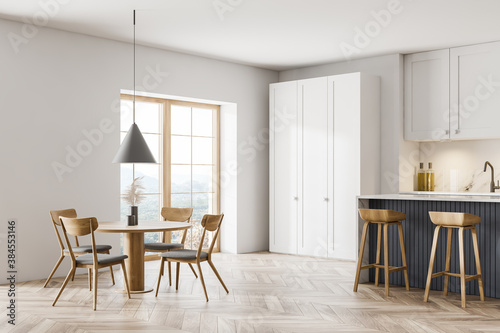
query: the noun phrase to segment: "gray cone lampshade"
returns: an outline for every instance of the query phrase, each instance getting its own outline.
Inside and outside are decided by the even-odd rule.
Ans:
[[[116,155],[113,160],[113,163],[157,163],[146,142],[142,134],[137,125],[133,123],[125,137]]]

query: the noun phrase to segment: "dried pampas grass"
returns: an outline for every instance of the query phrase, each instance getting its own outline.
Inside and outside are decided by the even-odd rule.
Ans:
[[[141,201],[145,199],[144,191],[145,187],[142,185],[141,181],[143,177],[138,177],[133,180],[133,181],[122,196],[122,199],[126,202],[131,206],[137,206]]]

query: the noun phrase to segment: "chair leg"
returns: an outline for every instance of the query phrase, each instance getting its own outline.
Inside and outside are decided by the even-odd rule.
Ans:
[[[198,278],[198,276],[195,270],[194,269],[194,268],[190,262],[189,264],[188,264],[196,278]]]
[[[466,308],[466,291],[465,270],[465,266],[464,245],[464,228],[460,227],[459,230],[459,250],[460,272],[461,294],[461,302],[462,308]]]
[[[52,306],[56,306],[55,305],[60,296],[62,292],[65,288],[67,284],[73,275],[76,268],[72,268],[69,272],[62,285],[53,303],[52,302]]]
[[[160,285],[161,278],[163,274],[165,258],[161,257],[160,258],[161,262],[160,266],[160,270],[158,278],[156,291],[155,296],[156,297],[157,297]]]
[[[43,284],[43,288],[45,288],[56,271],[60,265],[65,256],[61,255],[57,262],[46,281],[44,285]]]
[[[384,224],[384,269],[385,289],[385,296],[389,296],[389,253],[388,232],[388,224]]]
[[[180,262],[177,262],[176,265],[176,290],[178,290],[179,281],[180,267]]]
[[[73,274],[71,278],[71,281],[74,281],[75,276],[76,272],[76,267],[75,270],[74,269]]]
[[[358,288],[359,278],[362,264],[363,256],[367,234],[367,230],[370,223],[368,221],[364,223],[361,242],[360,245],[360,249],[357,267],[353,291],[357,292]]]
[[[109,266],[111,276],[112,284],[113,285],[115,285],[115,281],[114,277],[113,268],[112,266]],[[108,250],[107,249],[106,254],[110,254],[110,251]]]
[[[402,265],[406,267],[404,271],[404,276],[405,280],[406,290],[410,290],[409,280],[407,263],[406,256],[405,245],[404,238],[403,227],[401,222],[398,222],[398,228],[400,241],[400,245],[402,258]]]
[[[122,261],[121,264],[123,276],[127,293],[129,299],[131,298],[130,294],[130,290],[129,285],[125,263],[126,262]]]
[[[226,292],[226,293],[230,293],[229,292],[226,286],[220,276],[212,261],[210,260],[211,259],[207,260],[210,266],[217,277],[224,288]]]
[[[112,281],[112,285],[115,285],[115,282],[113,270],[112,266],[108,267],[110,268],[110,272]]]
[[[452,243],[453,228],[448,228],[447,242],[445,272],[450,272],[451,255]],[[448,296],[449,282],[449,278],[451,278],[447,275],[445,275],[444,278],[444,296]]]
[[[200,262],[197,262],[197,264],[199,272],[200,279],[205,295],[207,303],[209,300],[205,285],[202,271],[201,267]]]
[[[93,310],[96,311],[97,296],[98,282],[98,270],[94,265],[93,276],[94,280],[93,301]]]
[[[160,273],[163,277],[164,274],[164,268],[163,268]],[[159,260],[163,260],[163,257],[159,257],[162,258]],[[170,280],[170,284],[171,286],[171,282]],[[170,251],[165,251],[168,252]]]
[[[439,225],[435,227],[433,242],[431,251],[431,255],[429,265],[428,273],[425,292],[424,295],[424,302],[428,302],[429,295],[433,269],[436,253],[438,240],[439,236],[439,232],[441,228]]]
[[[377,245],[376,260],[376,264],[379,265],[380,264],[381,246],[382,226],[383,225],[379,223],[377,226]],[[376,267],[375,274],[375,286],[378,286],[379,284],[379,278],[380,268],[378,267]]]
[[[171,263],[172,262],[168,261],[168,272],[169,282],[169,286],[173,285],[172,284],[171,269]]]
[[[478,242],[477,231],[475,227],[471,227],[472,236],[476,265],[476,274],[481,275],[478,279],[478,283],[480,295],[480,300],[484,302],[484,298],[483,281],[481,267],[479,252],[478,246]]]
[[[91,284],[92,276],[92,272],[91,268],[88,268],[88,279],[89,291],[93,290],[92,289],[92,282]]]

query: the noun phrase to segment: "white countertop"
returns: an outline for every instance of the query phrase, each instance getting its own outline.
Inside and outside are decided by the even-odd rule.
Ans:
[[[456,193],[434,192],[403,192],[398,194],[388,194],[366,195],[358,196],[358,199],[368,199],[391,200],[437,201],[454,201],[477,202],[491,202],[500,203],[500,193]]]

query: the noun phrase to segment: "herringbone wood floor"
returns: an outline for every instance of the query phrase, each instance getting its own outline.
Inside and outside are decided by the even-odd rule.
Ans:
[[[203,266],[210,302],[205,302],[201,285],[186,265],[181,266],[181,280],[178,293],[174,287],[168,287],[168,278],[162,281],[158,298],[153,293],[134,295],[128,301],[125,295],[116,292],[122,288],[121,271],[116,272],[117,285],[112,287],[108,270],[102,270],[99,282],[97,312],[92,311],[92,296],[87,287],[87,277],[82,269],[74,282],[69,284],[55,307],[51,304],[62,282],[62,278],[53,279],[47,288],[42,288],[43,280],[18,283],[17,303],[18,307],[17,324],[14,329],[7,324],[6,310],[1,313],[0,331],[5,332],[164,332],[341,332],[500,332],[500,300],[488,298],[482,304],[477,296],[468,296],[468,309],[461,309],[459,294],[453,294],[445,298],[441,293],[431,292],[430,303],[423,303],[423,289],[413,289],[408,292],[401,287],[391,287],[391,295],[386,299],[382,286],[376,287],[372,284],[361,284],[357,294],[352,291],[355,267],[354,263],[341,261],[265,253],[239,255],[215,254],[214,262],[230,291],[227,295],[205,262]],[[159,262],[153,261],[146,264],[148,286],[155,286]],[[0,289],[3,310],[7,304],[6,287],[2,285]]]

